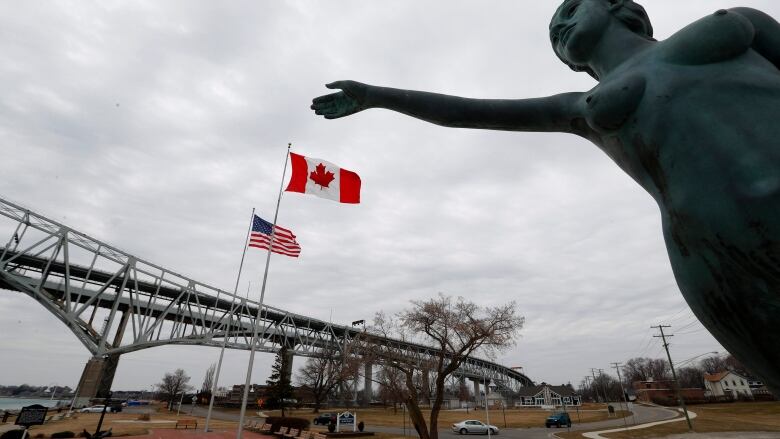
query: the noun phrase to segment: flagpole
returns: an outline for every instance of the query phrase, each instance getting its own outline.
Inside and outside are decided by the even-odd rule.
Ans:
[[[288,147],[284,165],[282,178],[271,233],[263,279],[259,304],[253,327],[253,336],[251,344],[249,361],[243,395],[238,428],[236,439],[241,439],[242,436],[247,403],[256,348],[258,333],[258,324],[264,301],[264,297],[270,261],[275,234],[275,227],[278,217],[280,203],[283,191],[286,169],[290,154],[291,143],[288,143]]]
[[[228,318],[228,323],[226,328],[215,374],[212,385],[209,406],[205,423],[204,432],[208,432],[218,383],[225,350],[231,327],[233,323],[233,314],[235,310],[235,301],[242,272],[248,241],[250,236],[255,214],[255,208],[253,208],[246,236],[236,282],[234,289],[233,298]]]

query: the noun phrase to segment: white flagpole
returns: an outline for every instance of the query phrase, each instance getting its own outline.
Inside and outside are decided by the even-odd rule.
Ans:
[[[288,147],[284,165],[282,178],[273,223],[263,279],[259,304],[253,327],[253,336],[251,344],[249,361],[243,395],[238,428],[236,439],[241,439],[243,431],[245,415],[254,360],[258,335],[258,324],[264,301],[264,297],[270,261],[275,234],[275,227],[278,217],[279,208],[283,190],[287,164],[289,159],[291,143],[288,143]]]
[[[235,310],[235,300],[242,272],[243,265],[255,214],[255,208],[253,208],[246,237],[239,268],[236,283],[234,289],[233,298],[226,328],[215,374],[212,385],[209,406],[205,423],[204,432],[208,432],[218,383],[225,350],[229,336],[231,327],[233,323],[233,314]]]

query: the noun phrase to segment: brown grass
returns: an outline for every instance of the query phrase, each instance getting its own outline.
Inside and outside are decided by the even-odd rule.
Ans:
[[[491,424],[501,428],[519,428],[544,426],[544,421],[552,412],[539,409],[513,409],[503,411],[499,409],[491,409],[489,415]],[[357,414],[357,421],[366,423],[367,428],[373,426],[385,426],[402,427],[404,423],[403,410],[399,409],[394,412],[393,408],[347,409],[330,408],[321,412],[332,412],[348,410]],[[485,422],[485,410],[471,410],[467,413],[463,411],[440,411],[438,426],[440,430],[449,429],[453,423],[459,422],[468,419],[476,419]],[[604,405],[592,405],[581,408],[579,415],[582,423],[599,421],[609,419]],[[314,415],[308,408],[301,410],[287,410],[287,416],[292,416],[313,419]],[[569,410],[573,423],[579,423],[576,410]],[[263,411],[268,415],[280,415],[275,411]],[[618,417],[623,416],[625,413],[618,411]],[[408,417],[406,423],[407,427],[409,423]],[[505,414],[506,424],[503,419]],[[423,412],[428,415],[428,411]]]
[[[748,402],[742,403],[703,405],[696,405],[688,408],[697,414],[696,418],[692,420],[694,431],[699,433],[718,432],[751,431],[780,431],[780,402]],[[632,430],[608,434],[603,436],[615,439],[664,437],[668,435],[686,433],[688,429],[685,420],[677,422],[665,424],[645,429]],[[563,438],[582,438],[581,433],[563,433],[557,435]]]
[[[169,412],[162,407],[150,407],[152,423],[140,422],[141,414],[124,412],[112,414],[106,414],[102,429],[112,428],[114,436],[126,436],[147,435],[150,429],[163,429],[174,428],[177,418],[175,412]],[[84,429],[90,432],[94,432],[100,417],[99,413],[74,413],[71,418],[50,422],[41,426],[35,426],[30,429],[30,438],[40,434],[48,438],[53,433],[63,431],[72,431],[77,434]],[[544,425],[544,421],[551,412],[538,409],[507,409],[503,414],[501,410],[490,410],[490,423],[504,429],[504,413],[506,416],[506,426],[510,428],[539,427]],[[395,412],[392,408],[350,409],[330,408],[322,412],[349,411],[356,412],[358,421],[364,422],[369,430],[371,426],[387,426],[402,427],[404,423],[403,412],[400,408]],[[470,411],[441,411],[438,425],[440,430],[449,429],[451,424],[468,419],[485,420],[485,410]],[[608,419],[604,405],[586,405],[580,409],[580,418],[583,423]],[[287,410],[286,416],[300,417],[312,420],[314,415],[310,409]],[[227,429],[236,428],[236,422],[212,420],[211,426],[215,429]],[[203,429],[204,418],[181,414],[178,419],[198,419],[198,428]],[[398,436],[391,434],[378,434],[381,439],[390,439]],[[573,423],[579,422],[576,411],[570,410]],[[279,411],[263,411],[268,415],[280,415]],[[325,427],[312,425],[311,430],[325,430]],[[119,422],[117,421],[139,421],[139,422]],[[165,424],[158,421],[170,421]],[[405,424],[409,426],[408,417]]]

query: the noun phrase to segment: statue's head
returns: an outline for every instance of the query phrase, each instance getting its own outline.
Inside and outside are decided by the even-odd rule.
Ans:
[[[550,37],[553,48],[557,56],[575,71],[585,71],[595,78],[599,79],[595,73],[587,64],[587,60],[612,20],[616,20],[633,32],[652,41],[653,29],[649,19],[643,7],[631,0],[565,0],[556,11],[550,23]]]

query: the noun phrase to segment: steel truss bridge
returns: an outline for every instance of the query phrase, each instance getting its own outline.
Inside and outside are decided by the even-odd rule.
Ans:
[[[160,266],[141,259],[45,217],[0,198],[0,244],[5,243],[0,249],[0,288],[20,292],[33,298],[69,328],[94,357],[86,367],[79,386],[79,397],[96,397],[109,392],[120,354],[168,344],[214,346],[248,350],[251,346],[254,319],[258,314],[259,303],[204,284]],[[321,355],[325,351],[341,351],[360,336],[361,331],[263,305],[258,321],[257,351],[274,353],[284,346],[295,355],[309,357]],[[502,389],[514,390],[534,383],[518,371],[493,362],[469,357],[457,372],[458,376],[481,380],[486,378]],[[383,337],[370,336],[371,342],[389,358],[408,358],[421,365],[428,364],[439,352],[433,347]]]

